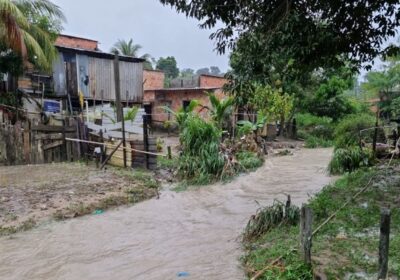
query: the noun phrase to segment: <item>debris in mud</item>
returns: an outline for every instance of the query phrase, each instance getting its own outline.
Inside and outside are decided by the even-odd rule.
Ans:
[[[283,149],[285,150],[279,150],[275,151],[273,155],[276,156],[292,156],[293,154],[293,152],[287,149]]]
[[[177,277],[181,278],[188,277],[191,275],[187,272],[178,272],[177,275]]]

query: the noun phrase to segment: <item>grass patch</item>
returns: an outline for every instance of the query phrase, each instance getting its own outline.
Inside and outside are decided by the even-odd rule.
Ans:
[[[178,159],[174,157],[172,159],[168,159],[168,158],[163,156],[159,156],[157,160],[158,167],[162,169],[173,170],[177,169],[178,165]]]
[[[297,123],[299,128],[298,135],[301,139],[304,139],[306,148],[323,148],[332,147],[334,143],[333,139],[334,131],[334,124],[332,119],[327,117],[321,117],[315,116],[307,113],[305,114],[297,114],[296,117]]]
[[[24,221],[21,225],[17,226],[3,227],[0,226],[0,236],[6,236],[14,234],[20,232],[22,232],[30,230],[35,227],[37,223],[36,222],[33,218],[29,218],[28,220]]]
[[[328,140],[311,135],[307,135],[305,138],[305,147],[308,148],[312,149],[317,148],[325,148],[332,147],[334,143],[333,140]]]
[[[283,255],[283,258],[276,264],[270,267],[259,279],[264,280],[296,280],[300,279],[305,280],[310,280],[314,278],[310,267],[307,267],[300,259],[298,251],[291,251],[291,249],[297,248],[298,233],[299,229],[297,226],[282,225],[272,229],[266,234],[258,239],[257,241],[245,244],[245,248],[247,253],[245,257],[242,258],[242,262],[249,277],[253,276],[257,271],[264,269],[267,264],[272,262]]]
[[[240,166],[244,168],[247,172],[247,170],[253,171],[262,166],[264,161],[263,158],[261,158],[255,153],[247,151],[244,151],[237,153],[236,156]]]
[[[387,170],[381,167],[363,168],[345,176],[334,183],[325,187],[309,204],[314,214],[314,229],[368,183],[372,178],[372,186],[356,200],[351,203],[347,208],[338,213],[337,217],[321,230],[313,240],[313,264],[315,269],[325,274],[328,279],[358,279],[356,275],[366,275],[366,277],[372,277],[377,274],[380,212],[381,207],[390,207],[392,211],[392,220],[389,270],[391,276],[400,276],[400,253],[397,249],[400,245],[400,202],[398,198],[400,194],[400,178],[398,174],[400,167],[396,166]],[[313,279],[310,268],[304,267],[297,252],[287,253],[290,249],[299,249],[299,226],[286,224],[279,224],[255,239],[244,243],[246,254],[243,258],[243,263],[250,276],[262,269],[270,262],[282,255],[284,256],[281,262],[263,275],[260,279]]]
[[[336,149],[328,167],[329,174],[338,175],[343,174],[347,172],[352,172],[359,168],[363,167],[367,167],[372,165],[374,161],[373,153],[370,150],[361,148],[356,146],[357,147],[342,148]]]

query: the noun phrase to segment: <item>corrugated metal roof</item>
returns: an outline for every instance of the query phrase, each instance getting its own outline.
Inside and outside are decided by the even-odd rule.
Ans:
[[[111,60],[115,58],[114,54],[97,51],[92,51],[84,49],[77,48],[73,48],[58,46],[55,47],[61,52],[73,52],[78,54],[82,54],[86,55],[90,57],[94,57],[98,58],[109,59]],[[144,59],[126,56],[119,56],[119,60],[121,61],[137,63],[142,63],[146,61]]]

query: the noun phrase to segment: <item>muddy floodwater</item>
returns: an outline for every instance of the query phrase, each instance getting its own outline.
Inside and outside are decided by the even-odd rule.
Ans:
[[[53,222],[31,231],[0,239],[0,279],[31,280],[42,279],[119,279],[244,279],[244,274],[240,266],[239,258],[242,252],[238,238],[250,216],[254,214],[259,204],[264,205],[270,204],[274,199],[285,200],[285,194],[290,194],[295,204],[301,204],[331,181],[325,171],[332,152],[330,149],[298,150],[294,156],[279,157],[268,159],[263,167],[256,172],[239,177],[232,182],[180,193],[164,190],[159,200],[155,199],[149,200],[129,208],[121,208],[101,215],[85,217],[64,222]],[[178,272],[187,272],[187,278],[178,277]]]

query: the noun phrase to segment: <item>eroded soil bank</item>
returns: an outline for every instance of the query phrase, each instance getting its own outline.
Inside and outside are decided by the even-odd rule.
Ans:
[[[268,159],[263,167],[256,172],[242,176],[227,184],[220,184],[180,193],[164,191],[159,200],[149,200],[129,208],[122,208],[95,216],[88,216],[59,223],[52,223],[27,232],[0,239],[0,279],[157,279],[177,279],[177,272],[186,272],[190,275],[185,279],[244,279],[244,274],[239,261],[241,250],[238,238],[247,221],[260,205],[270,204],[274,199],[284,200],[286,194],[291,194],[294,203],[299,204],[318,191],[331,180],[326,174],[325,170],[331,155],[331,149],[299,150],[293,156],[279,157]]]
[[[60,163],[59,164],[33,165],[0,167],[0,235],[10,234],[15,232],[29,229],[43,222],[54,219],[66,219],[89,214],[97,209],[99,211],[105,210],[111,207],[132,203],[155,196],[157,192],[155,179],[147,178],[144,172],[132,172],[111,168],[101,171],[92,166],[87,166],[80,163]]]

